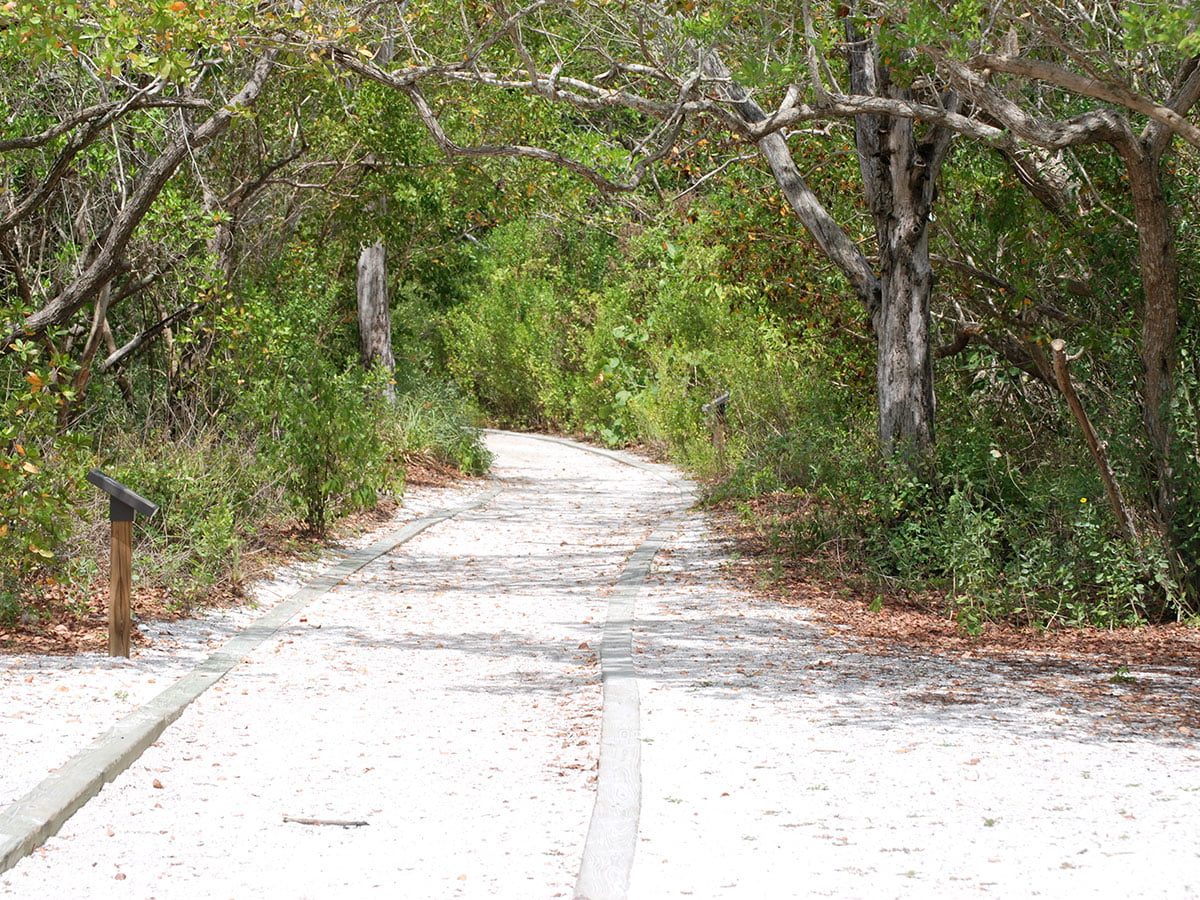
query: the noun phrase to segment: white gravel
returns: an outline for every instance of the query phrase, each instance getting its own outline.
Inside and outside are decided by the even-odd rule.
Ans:
[[[657,521],[662,498],[674,495],[660,480],[590,454],[542,441],[493,435],[497,477],[506,489],[486,506],[429,530],[314,604],[199,700],[127,771],[67,823],[44,847],[0,878],[0,890],[22,897],[318,897],[569,896],[593,800],[600,697],[596,652],[607,596],[627,556]],[[367,820],[364,828],[315,827],[282,822],[282,816]]]
[[[639,853],[635,859],[631,896],[640,898],[691,897],[1200,897],[1200,747],[1191,733],[1126,726],[1121,715],[1123,688],[1110,682],[1111,672],[1057,671],[1045,665],[883,651],[854,643],[795,608],[749,597],[724,577],[721,549],[694,514],[681,539],[661,559],[653,587],[639,604],[634,650],[642,686],[643,800]],[[1173,673],[1181,703],[1200,701],[1195,671]],[[1086,700],[1068,690],[1079,682],[1103,687],[1105,696]]]
[[[248,587],[250,601],[244,606],[213,610],[197,618],[166,622],[140,622],[134,609],[135,624],[150,640],[148,646],[134,646],[132,659],[111,658],[104,654],[84,653],[73,656],[0,655],[0,750],[5,764],[0,769],[0,809],[14,802],[126,714],[149,700],[268,609],[295,592],[306,580],[326,571],[338,560],[337,550],[357,549],[431,510],[452,505],[475,489],[417,491],[384,527],[337,545],[320,559],[293,564]]]
[[[677,488],[648,473],[557,444],[496,434],[489,439],[504,492],[483,508],[434,527],[316,602],[195,703],[147,753],[31,856],[0,878],[0,894],[21,897],[570,897],[593,800],[600,697],[596,656],[608,593],[629,554],[679,502]],[[1200,886],[1200,752],[1194,736],[1141,731],[1121,725],[1119,687],[1098,701],[1046,692],[1044,669],[904,652],[872,653],[796,610],[749,597],[726,576],[723,549],[692,512],[640,600],[634,638],[642,697],[642,818],[632,897],[1198,896]],[[198,623],[172,648],[139,655],[132,662],[5,660],[0,677],[4,798],[19,796],[122,712],[165,686],[238,623],[224,617]],[[455,492],[414,492],[402,517],[460,502],[478,486]],[[354,829],[283,823],[284,815],[369,821]],[[1082,672],[1069,677],[1095,683],[1102,675]]]

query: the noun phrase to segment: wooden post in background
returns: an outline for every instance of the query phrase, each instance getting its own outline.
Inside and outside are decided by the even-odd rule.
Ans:
[[[715,455],[715,464],[719,472],[724,472],[726,468],[727,408],[730,397],[730,391],[726,391],[701,407],[703,413],[709,416],[712,432],[712,439]]]
[[[723,407],[713,416],[713,442],[715,450],[716,462],[719,471],[724,472],[726,468],[726,420]]]
[[[111,657],[121,656],[126,658],[130,657],[131,633],[132,526],[132,516],[129,521],[111,521],[110,589],[109,608],[109,653]]]

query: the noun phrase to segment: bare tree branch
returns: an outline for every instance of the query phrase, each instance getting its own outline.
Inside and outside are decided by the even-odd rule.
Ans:
[[[208,109],[212,106],[211,102],[200,98],[149,98],[143,97],[132,102],[124,101],[98,104],[82,109],[40,133],[7,139],[0,139],[0,152],[38,148],[67,133],[82,124],[100,118],[105,118],[115,112],[122,114],[129,111],[156,108],[175,108]]]
[[[1200,128],[1189,121],[1174,107],[1157,103],[1123,85],[1089,76],[1081,75],[1069,69],[1046,61],[1020,56],[982,54],[968,59],[965,66],[978,73],[1001,72],[1045,82],[1079,95],[1112,103],[1142,114],[1162,124],[1194,146],[1200,149]]]
[[[421,121],[440,148],[449,155],[470,158],[485,158],[494,157],[530,159],[549,163],[580,175],[602,190],[608,192],[624,192],[636,189],[644,175],[646,165],[640,163],[629,182],[614,182],[586,164],[545,148],[516,144],[480,145],[466,146],[456,143],[445,132],[439,120],[419,88],[414,85],[408,85],[401,89],[412,103]],[[660,156],[667,151],[663,150],[656,156]]]
[[[1126,118],[1112,110],[1095,110],[1063,120],[1047,120],[1031,115],[990,85],[985,77],[965,64],[939,54],[944,65],[963,92],[990,115],[1020,138],[1049,149],[1059,149],[1086,144],[1107,143],[1126,149],[1136,146],[1137,140]]]
[[[790,206],[825,253],[846,275],[863,301],[869,316],[874,319],[880,300],[880,283],[866,258],[811,190],[801,175],[782,134],[777,130],[764,135],[757,142]],[[705,55],[704,62],[706,73],[722,85],[723,94],[741,120],[743,127],[752,127],[766,119],[766,114],[745,89],[732,80],[728,68],[714,50]]]
[[[1181,63],[1176,80],[1176,88],[1166,105],[1180,115],[1186,115],[1200,100],[1200,57],[1194,57]],[[1164,124],[1156,120],[1149,123],[1143,133],[1142,140],[1154,157],[1159,158],[1165,150],[1175,132]]]
[[[100,286],[109,281],[121,267],[124,252],[134,232],[171,176],[190,153],[206,145],[224,132],[239,111],[253,104],[261,92],[275,64],[279,50],[269,50],[258,60],[248,81],[225,105],[194,130],[185,130],[170,141],[161,153],[141,172],[131,193],[107,229],[97,253],[87,268],[41,309],[29,316],[19,325],[9,325],[0,346],[0,356],[10,353],[14,340],[35,336],[65,321],[93,296]]]
[[[140,333],[118,349],[110,353],[108,357],[98,367],[100,372],[106,372],[122,364],[140,349],[166,330],[192,317],[202,308],[202,304],[194,302],[163,318]]]
[[[897,118],[925,121],[994,146],[1009,146],[1013,140],[1003,129],[992,126],[944,107],[908,100],[871,95],[826,93],[824,101],[812,106],[798,103],[784,104],[773,114],[747,129],[747,136],[753,140],[801,122],[832,118],[851,118],[865,114],[881,115]]]

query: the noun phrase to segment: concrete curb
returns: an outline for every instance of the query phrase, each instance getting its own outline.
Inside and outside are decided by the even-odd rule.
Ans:
[[[0,814],[0,873],[7,871],[59,830],[66,821],[109,782],[126,770],[195,700],[301,610],[376,559],[439,523],[484,505],[502,491],[498,487],[463,505],[438,511],[412,521],[393,534],[353,552],[227,641],[222,647],[143,706],[133,712]]]

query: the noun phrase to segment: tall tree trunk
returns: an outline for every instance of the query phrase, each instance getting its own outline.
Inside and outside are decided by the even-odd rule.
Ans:
[[[877,391],[880,439],[885,454],[911,458],[914,462],[928,459],[933,449],[935,407],[930,330],[930,302],[933,280],[928,250],[927,220],[916,220],[911,205],[899,211],[904,218],[888,223],[887,234],[881,236],[881,303],[875,326],[877,345]]]
[[[1124,153],[1139,240],[1139,264],[1143,290],[1142,330],[1139,354],[1143,369],[1142,396],[1142,419],[1152,455],[1155,483],[1152,500],[1156,517],[1163,528],[1170,531],[1177,504],[1177,491],[1172,464],[1172,430],[1170,414],[1177,354],[1179,279],[1174,230],[1169,218],[1169,208],[1162,189],[1159,155],[1140,151],[1145,147],[1135,147]]]
[[[918,141],[911,120],[862,115],[855,118],[859,157],[865,193],[875,221],[880,251],[879,277],[856,245],[822,205],[800,175],[784,136],[775,131],[757,144],[793,211],[829,259],[843,271],[864,303],[876,337],[880,443],[886,456],[901,452],[919,466],[929,459],[934,443],[934,399],[930,329],[930,300],[933,282],[928,247],[928,229],[937,176],[953,134],[944,128],[932,128]],[[905,92],[890,88],[878,61],[874,41],[849,30],[851,83],[855,93],[909,98]],[[761,122],[767,115],[744,88],[736,82],[715,50],[704,56],[703,67],[745,122]],[[949,93],[943,100],[949,110],[957,109],[957,96]]]
[[[928,232],[938,173],[949,147],[951,132],[934,127],[918,140],[912,120],[862,114],[855,118],[856,144],[865,197],[874,219],[879,250],[880,302],[873,323],[877,345],[877,390],[880,442],[885,455],[900,455],[918,466],[929,460],[935,443],[935,404],[932,360],[930,304],[933,286]],[[876,42],[858,33],[851,24],[847,30],[851,90],[858,94],[911,100],[909,92],[891,85],[887,69],[880,64]],[[956,95],[944,97],[945,106],[953,110],[957,105]]]

